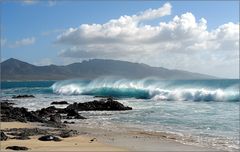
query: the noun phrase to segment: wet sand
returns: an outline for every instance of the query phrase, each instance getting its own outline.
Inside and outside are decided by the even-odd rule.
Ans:
[[[120,147],[125,148],[131,151],[195,151],[200,151],[204,152],[209,151],[215,151],[213,152],[220,151],[220,150],[215,149],[211,148],[193,145],[184,144],[176,141],[176,137],[173,136],[169,134],[163,133],[145,132],[147,131],[134,130],[123,128],[121,127],[117,129],[104,129],[96,128],[82,127],[78,125],[70,125],[70,128],[78,130],[80,133],[85,134],[84,136],[88,137],[92,137],[97,138],[99,142],[100,141],[111,145]]]

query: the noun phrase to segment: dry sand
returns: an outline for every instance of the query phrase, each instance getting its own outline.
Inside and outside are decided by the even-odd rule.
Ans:
[[[6,141],[1,141],[1,147],[0,151],[6,151],[5,147],[12,146],[24,146],[30,148],[30,150],[35,151],[86,151],[127,151],[127,149],[121,148],[116,146],[112,146],[107,144],[100,143],[99,141],[95,141],[91,142],[89,141],[93,138],[80,136],[66,138],[62,138],[62,141],[58,142],[52,141],[39,141],[38,138],[40,136],[31,136],[31,140],[21,140],[9,139]],[[31,128],[36,127],[39,125],[34,123],[29,123],[9,122],[1,122],[1,129],[20,128]]]
[[[1,122],[0,125],[1,130],[5,129],[16,128],[36,128],[37,127],[39,123],[32,123],[28,122],[30,123],[15,122]]]

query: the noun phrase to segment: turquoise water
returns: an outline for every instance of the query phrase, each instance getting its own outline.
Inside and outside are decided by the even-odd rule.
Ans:
[[[1,82],[1,93],[3,99],[11,99],[12,95],[23,94],[33,94],[37,98],[29,99],[20,99],[13,101],[19,106],[23,106],[33,110],[49,106],[52,101],[56,101],[65,100],[71,103],[76,102],[83,102],[93,100],[93,96],[101,95],[106,96],[113,96],[118,97],[120,102],[133,107],[133,111],[117,112],[104,112],[109,114],[101,116],[101,112],[87,112],[82,114],[92,119],[83,120],[95,124],[101,124],[105,126],[112,126],[109,124],[116,124],[120,123],[150,131],[165,132],[176,134],[184,141],[190,138],[192,142],[202,145],[216,147],[220,149],[231,150],[239,149],[239,80],[183,80],[167,81],[150,78],[139,80],[131,80],[123,79],[119,80],[112,78],[102,78],[90,81],[75,80],[57,81],[39,81],[17,82]]]

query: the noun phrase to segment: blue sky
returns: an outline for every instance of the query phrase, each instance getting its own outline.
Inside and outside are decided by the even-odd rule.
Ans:
[[[89,45],[93,46],[101,52],[102,51],[94,40],[91,44],[82,44],[84,42],[74,44],[68,41],[73,40],[68,37],[58,40],[58,37],[62,35],[71,28],[79,28],[83,24],[91,25],[94,23],[101,25],[108,22],[112,19],[118,19],[122,16],[126,15],[131,16],[152,8],[152,10],[160,8],[168,2],[171,6],[171,14],[140,22],[137,28],[140,28],[145,25],[149,25],[153,27],[158,26],[160,21],[167,23],[173,20],[176,15],[180,17],[183,13],[190,12],[196,18],[196,22],[200,24],[200,19],[203,18],[207,21],[207,32],[214,34],[220,26],[230,22],[239,25],[239,2],[235,1],[225,1],[221,2],[215,1],[160,1],[122,1],[100,1],[102,2],[93,1],[89,2],[85,1],[52,1],[30,2],[6,1],[1,4],[1,38],[2,46],[1,51],[2,61],[11,58],[15,58],[39,65],[54,64],[60,65],[83,60],[89,58],[80,56],[76,57],[71,56],[72,52],[66,52],[71,48],[89,48]],[[91,54],[90,58],[104,58],[128,60],[136,62],[143,62],[155,66],[162,66],[173,69],[182,69],[190,71],[203,73],[225,77],[238,77],[238,65],[237,60],[229,57],[238,55],[236,48],[231,52],[222,51],[227,48],[224,46],[217,52],[209,53],[211,48],[205,54],[202,50],[200,53],[190,52],[189,56],[184,55],[178,56],[179,52],[175,53],[176,50],[170,50],[174,53],[159,52],[158,54],[163,54],[158,58],[154,59],[150,62],[147,58],[141,60],[135,56],[118,58],[110,55],[100,55],[91,49],[87,52]],[[196,58],[203,62],[212,59],[212,68],[205,68],[206,64],[189,66],[192,62],[196,61]],[[171,56],[177,56],[180,60],[185,58],[185,62],[177,63],[169,62],[173,60]],[[149,44],[143,45],[146,50],[138,53],[152,54],[151,50],[148,52],[145,51],[150,49]],[[89,38],[81,37],[80,42],[83,38],[87,41],[91,41]],[[74,55],[81,51],[74,49]],[[121,51],[122,48],[116,48],[116,46],[110,46]],[[159,62],[163,57],[166,61]],[[109,42],[103,46],[109,47]],[[131,47],[136,48],[137,46],[131,44]],[[222,71],[218,69],[219,67],[223,67]],[[227,73],[224,69],[230,69]],[[221,64],[217,63],[224,60]],[[194,58],[190,61],[188,58]],[[107,53],[103,51],[102,54]]]

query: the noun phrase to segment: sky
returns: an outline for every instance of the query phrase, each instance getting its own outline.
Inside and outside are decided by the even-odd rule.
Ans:
[[[239,1],[138,1],[134,0],[124,1],[81,1],[75,0],[57,1],[53,0],[37,1],[30,0],[14,1],[1,1],[1,60],[3,61],[9,58],[16,58],[37,65],[47,65],[51,64],[64,65],[72,63],[95,58],[102,59],[111,59],[143,63],[153,66],[184,70],[194,72],[212,75],[224,78],[239,78]]]

